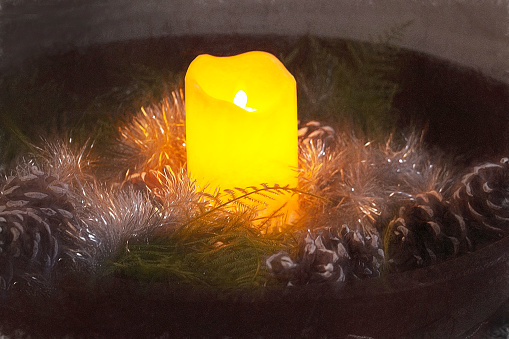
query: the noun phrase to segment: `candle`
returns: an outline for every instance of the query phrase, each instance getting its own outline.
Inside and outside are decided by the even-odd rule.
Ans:
[[[185,79],[186,134],[187,156],[187,169],[199,188],[212,193],[217,187],[223,190],[237,187],[244,188],[261,184],[297,187],[296,169],[298,165],[296,81],[277,58],[269,53],[254,51],[235,56],[219,57],[200,55],[189,66]],[[288,202],[288,196],[272,201],[265,199],[270,205],[272,210],[281,206],[283,201]]]

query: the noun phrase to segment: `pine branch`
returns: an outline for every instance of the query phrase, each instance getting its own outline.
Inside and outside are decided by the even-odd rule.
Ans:
[[[266,206],[266,202],[255,198],[258,196],[274,199],[274,195],[279,195],[287,193],[305,195],[320,200],[326,201],[327,199],[323,197],[304,191],[300,189],[288,186],[280,186],[278,185],[270,186],[266,184],[261,184],[261,187],[251,186],[244,188],[227,189],[222,191],[227,193],[229,197],[228,201],[223,201],[219,196],[220,193],[216,194],[211,201],[211,208],[199,215],[193,218],[182,226],[182,228],[201,219],[205,218],[214,213],[221,212],[229,213],[228,207],[235,205],[239,205],[255,212],[259,207],[255,207],[251,204],[243,203],[243,200],[247,200]],[[270,216],[266,217],[267,221],[263,224],[266,224],[271,218],[279,216],[277,213],[279,209]],[[237,195],[239,191],[241,194]]]
[[[274,252],[287,247],[291,238],[285,233],[263,236],[251,227],[249,214],[245,213],[222,219],[211,218],[207,220],[201,219],[163,238],[154,239],[147,243],[139,243],[130,245],[128,251],[118,258],[112,269],[145,281],[168,281],[172,283],[184,283],[199,286],[212,286],[220,288],[240,288],[250,286],[259,286],[266,281],[265,272],[262,268],[264,258]]]

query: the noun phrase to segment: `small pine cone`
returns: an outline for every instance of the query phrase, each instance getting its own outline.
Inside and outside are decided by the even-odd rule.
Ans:
[[[394,269],[401,271],[429,265],[455,256],[464,251],[468,251],[470,247],[469,240],[466,235],[466,227],[462,218],[450,210],[449,205],[438,192],[433,190],[416,195],[411,204],[401,207],[397,216],[390,224],[388,230],[390,232],[387,244],[388,247],[386,251],[390,263]]]
[[[376,277],[380,275],[380,271],[385,259],[385,255],[381,245],[380,238],[373,228],[371,232],[363,233],[358,229],[352,229],[345,224],[338,229],[330,230],[330,238],[340,242],[338,245],[338,249],[342,247],[346,252],[349,258],[348,265],[344,265],[348,275],[352,275],[358,278]]]
[[[299,127],[298,132],[298,136],[299,144],[308,144],[312,143],[314,146],[324,150],[334,145],[336,141],[335,138],[335,132],[333,128],[329,126],[322,126],[320,122],[316,121],[311,121]]]
[[[309,278],[309,282],[336,281],[345,281],[345,276],[343,270],[340,264],[343,258],[338,255],[336,243],[329,241],[324,242],[324,238],[320,235],[313,237],[309,232],[301,244],[300,253],[300,268],[302,272],[301,276]],[[346,255],[346,251],[340,254]]]
[[[299,266],[287,253],[283,252],[279,252],[272,255],[266,260],[266,265],[269,272],[277,278],[277,280],[284,282],[285,284],[294,285],[296,280],[296,277],[299,272]]]
[[[351,277],[362,278],[380,276],[380,269],[384,261],[384,253],[380,246],[379,236],[375,235],[363,235],[359,230],[352,230],[344,224],[339,229],[333,228],[322,229],[318,234],[308,232],[300,244],[299,249],[298,259],[294,260],[285,253],[278,253],[267,259],[267,267],[278,279],[286,282],[291,285],[298,285],[321,282],[342,282]]]
[[[504,158],[498,163],[486,163],[482,165],[474,167],[472,171],[464,176],[454,191],[451,203],[457,211],[464,219],[468,229],[468,233],[474,244],[478,244],[484,241],[496,239],[501,237],[509,232],[509,158]]]
[[[277,253],[268,258],[266,262],[268,270],[275,275],[277,279],[291,285],[302,285],[312,283],[327,282],[340,282],[345,280],[345,276],[340,263],[345,261],[347,255],[345,251],[338,251],[333,242],[328,242],[326,246],[321,235],[314,237],[309,232],[301,243],[299,251],[298,259],[294,261],[290,256],[283,252]]]
[[[47,278],[56,262],[62,245],[59,238],[64,238],[77,229],[71,224],[74,220],[73,207],[68,198],[68,187],[53,176],[46,174],[30,164],[30,173],[9,177],[0,189],[0,289],[5,289],[15,280],[21,277],[36,277]],[[67,233],[59,237],[57,230]]]

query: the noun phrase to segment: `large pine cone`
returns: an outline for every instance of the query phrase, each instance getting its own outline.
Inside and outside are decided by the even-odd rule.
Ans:
[[[48,175],[29,164],[29,172],[7,178],[0,191],[0,289],[7,289],[11,283],[19,278],[46,279],[50,276],[52,268],[58,260],[62,245],[62,240],[76,241],[78,239],[72,205],[69,201],[68,187],[54,176]]]
[[[401,207],[397,216],[389,225],[386,241],[386,253],[392,268],[402,271],[433,264],[455,256],[461,252],[468,251],[470,246],[465,224],[461,216],[451,212],[448,204],[439,192],[432,190],[416,196],[410,204]]]
[[[474,167],[470,173],[464,175],[454,191],[452,199],[452,204],[457,211],[457,213],[462,215],[468,228],[468,233],[470,237],[475,245],[480,245],[488,241],[499,238],[508,233],[509,229],[509,159],[504,158],[498,163],[486,163],[482,165]]]

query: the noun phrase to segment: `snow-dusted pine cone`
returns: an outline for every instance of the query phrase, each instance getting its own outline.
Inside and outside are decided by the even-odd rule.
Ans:
[[[299,125],[298,134],[299,144],[315,143],[315,148],[317,146],[324,150],[328,147],[331,147],[335,142],[335,132],[333,128],[329,126],[323,126],[320,122],[316,121],[310,121],[300,126]],[[316,145],[317,142],[320,142],[320,145]]]
[[[509,232],[509,158],[502,158],[499,163],[487,163],[474,167],[471,172],[463,176],[454,191],[452,199],[452,204],[459,214],[463,217],[468,228],[468,233],[474,244],[481,243],[485,240],[496,239]]]
[[[339,229],[331,228],[315,232],[308,232],[300,244],[298,258],[294,259],[282,252],[273,255],[267,259],[267,267],[278,279],[292,285],[305,284],[319,282],[339,282],[351,278],[362,278],[378,276],[384,260],[384,254],[377,235],[364,236],[357,230],[351,230],[347,225],[342,225]]]
[[[300,243],[299,250],[298,259],[294,260],[284,252],[280,252],[269,257],[266,262],[268,270],[275,275],[277,279],[282,281],[289,285],[301,285],[327,281],[336,282],[345,281],[345,276],[341,264],[346,262],[349,258],[347,252],[341,243],[328,241],[324,243],[324,239],[321,235],[315,236],[308,232],[306,236]]]
[[[345,269],[347,275],[351,274],[358,278],[375,277],[380,275],[380,271],[385,259],[385,254],[381,245],[381,240],[378,234],[374,233],[374,229],[370,229],[369,232],[361,232],[362,227],[358,224],[354,229],[344,224],[338,229],[332,229],[329,231],[331,240],[340,240],[347,252],[350,259],[348,265]]]
[[[390,263],[394,269],[401,271],[428,265],[445,260],[469,249],[470,245],[467,236],[466,227],[462,217],[452,212],[447,203],[439,192],[433,190],[416,195],[411,204],[400,207],[397,217],[389,224],[386,242],[386,253]]]
[[[68,238],[70,243],[78,240],[75,218],[73,214],[73,207],[69,200],[69,193],[67,185],[59,181],[56,177],[49,175],[30,165],[28,171],[9,177],[1,187],[0,194],[0,289],[5,289],[15,280],[21,278],[48,278],[54,265],[58,259],[62,247]]]

